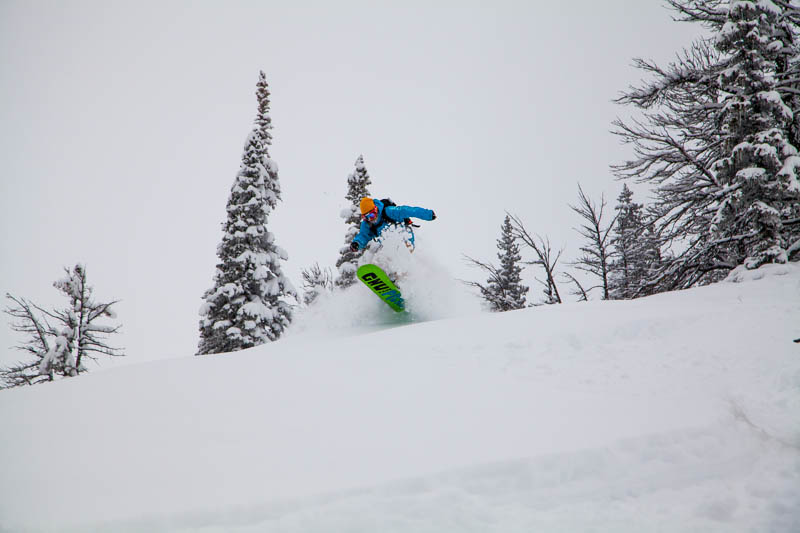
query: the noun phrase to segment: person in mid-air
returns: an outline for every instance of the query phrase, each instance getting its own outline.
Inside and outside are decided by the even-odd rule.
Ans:
[[[350,245],[350,250],[355,251],[365,248],[370,241],[378,237],[388,224],[411,224],[410,217],[412,217],[428,221],[436,220],[436,214],[431,210],[419,207],[391,205],[385,205],[384,201],[365,197],[360,200],[361,219],[360,230]]]

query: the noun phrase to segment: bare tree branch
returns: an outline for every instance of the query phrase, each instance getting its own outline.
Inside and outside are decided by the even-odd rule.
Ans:
[[[572,283],[576,286],[576,290],[572,291],[571,294],[579,297],[579,301],[588,301],[588,292],[576,278],[572,274],[568,273],[563,273],[567,281]]]
[[[537,235],[533,236],[527,230],[519,217],[511,214],[507,213],[511,221],[515,238],[517,238],[534,251],[536,259],[525,264],[540,265],[545,271],[546,277],[546,282],[541,282],[545,287],[545,293],[548,297],[548,303],[562,303],[555,278],[556,267],[562,253],[563,249],[553,256],[552,249],[548,238],[543,238]]]
[[[589,242],[580,248],[582,256],[571,264],[580,270],[587,272],[599,278],[603,292],[603,299],[609,299],[609,271],[610,249],[609,237],[618,215],[615,215],[611,222],[605,227],[603,220],[604,211],[607,203],[601,194],[600,207],[596,206],[585,194],[579,183],[579,202],[577,206],[569,205],[569,207],[583,219],[584,223],[575,230]]]

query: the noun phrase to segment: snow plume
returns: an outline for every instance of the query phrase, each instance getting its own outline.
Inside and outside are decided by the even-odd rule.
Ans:
[[[382,234],[379,242],[372,242],[361,260],[361,264],[372,263],[381,267],[397,285],[403,295],[410,320],[416,322],[463,316],[480,311],[480,301],[472,295],[439,264],[432,252],[434,248],[432,244],[424,242],[424,236],[417,235],[413,252],[409,252],[409,233],[403,228],[386,229]]]
[[[356,328],[377,329],[416,322],[421,322],[463,316],[481,312],[480,301],[471,294],[440,265],[428,248],[431,244],[417,236],[415,249],[412,254],[406,244],[408,237],[404,229],[389,229],[383,231],[380,242],[372,241],[360,260],[360,264],[372,263],[381,267],[396,283],[403,295],[407,313],[397,313],[392,310],[364,285],[359,282],[347,288],[320,295],[315,304],[299,313],[288,334],[344,331]]]

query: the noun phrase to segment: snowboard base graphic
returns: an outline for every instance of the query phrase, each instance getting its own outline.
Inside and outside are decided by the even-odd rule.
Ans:
[[[402,312],[405,308],[404,301],[399,290],[380,267],[373,264],[365,264],[358,268],[357,273],[358,278],[396,312]]]

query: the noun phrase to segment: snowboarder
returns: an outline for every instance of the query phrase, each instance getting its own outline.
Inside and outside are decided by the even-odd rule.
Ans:
[[[363,249],[372,240],[378,237],[388,224],[410,224],[410,217],[417,218],[428,221],[436,220],[436,216],[433,210],[418,207],[394,205],[392,201],[374,199],[365,197],[360,200],[361,219],[360,230],[350,245],[352,251]]]

